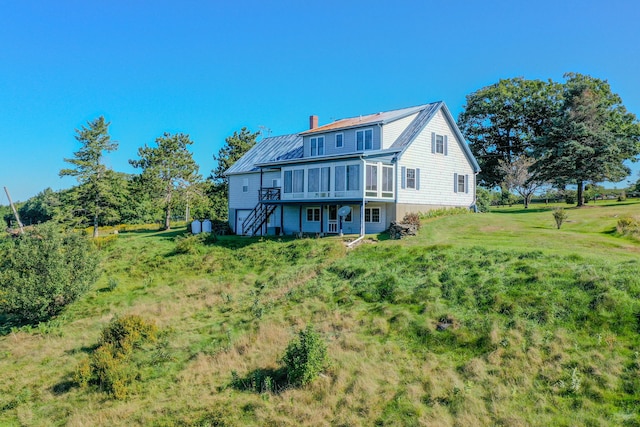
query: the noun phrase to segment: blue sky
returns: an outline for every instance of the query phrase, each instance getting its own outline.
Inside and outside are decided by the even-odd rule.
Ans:
[[[320,125],[335,119],[444,100],[456,118],[464,106],[466,95],[501,78],[517,77],[561,80],[564,72],[574,71],[606,79],[630,111],[640,116],[640,32],[638,26],[640,7],[635,1],[449,1],[218,1],[68,1],[0,0],[0,186],[8,186],[14,199],[23,201],[50,186],[55,190],[76,185],[74,178],[58,178],[58,172],[79,147],[74,137],[76,129],[102,114],[111,122],[110,133],[121,147],[106,160],[117,171],[134,172],[127,160],[137,157],[137,149],[167,132],[187,132],[195,143],[191,149],[204,177],[216,166],[212,157],[224,143],[225,138],[244,126],[256,131],[262,125],[276,135],[306,130],[311,113],[320,116]],[[636,163],[632,180],[638,180],[638,167]],[[2,191],[0,204],[8,204]]]

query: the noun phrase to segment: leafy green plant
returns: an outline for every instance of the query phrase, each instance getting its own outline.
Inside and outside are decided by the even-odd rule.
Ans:
[[[633,217],[628,216],[618,219],[616,227],[617,232],[622,235],[627,236],[640,236],[640,221]]]
[[[328,358],[326,345],[318,334],[310,324],[305,329],[300,331],[297,340],[290,342],[282,359],[289,383],[293,385],[304,385],[309,383],[315,379],[328,365]]]
[[[129,315],[113,319],[103,330],[98,347],[90,356],[82,359],[76,368],[73,377],[75,383],[79,386],[85,388],[89,385],[96,385],[99,389],[108,393],[115,399],[123,399],[129,394],[129,386],[136,376],[135,366],[129,363],[130,356],[134,349],[143,343],[156,340],[157,327],[136,315]]]
[[[99,258],[89,241],[78,234],[62,231],[53,224],[47,223],[35,227],[23,235],[17,237],[5,245],[0,262],[0,282],[2,286],[0,301],[0,312],[13,315],[21,322],[34,323],[46,320],[60,313],[64,307],[73,302],[90,288],[97,278]]]
[[[557,208],[553,210],[553,216],[557,226],[557,229],[560,229],[563,223],[568,217],[568,215],[565,210],[561,208]]]

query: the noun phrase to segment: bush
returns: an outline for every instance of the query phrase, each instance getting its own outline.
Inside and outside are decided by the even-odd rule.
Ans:
[[[130,365],[129,357],[134,348],[145,342],[155,341],[157,330],[156,326],[135,315],[130,315],[115,319],[103,329],[99,345],[90,357],[82,359],[74,373],[74,380],[77,385],[84,387],[95,385],[101,390],[106,392],[116,399],[122,399],[126,397],[129,391],[129,386],[136,376],[135,366]]]
[[[176,245],[175,249],[175,253],[180,254],[187,254],[194,255],[199,254],[203,243],[207,236],[202,233],[196,235],[176,236],[175,241]]]
[[[299,332],[298,339],[289,343],[282,359],[289,383],[293,385],[304,385],[309,383],[315,379],[328,365],[327,347],[317,332],[309,325],[306,329]]]
[[[563,222],[568,218],[568,214],[561,208],[557,208],[553,210],[553,216],[555,220],[557,227],[557,229],[560,229]]]
[[[616,228],[619,234],[629,236],[633,236],[640,235],[640,222],[638,219],[631,217],[623,217],[618,220]]]
[[[491,193],[489,190],[482,187],[477,187],[476,192],[476,207],[478,212],[488,212],[490,208],[492,198]]]
[[[96,251],[87,239],[75,233],[63,232],[53,224],[46,223],[35,227],[24,234],[13,239],[3,246],[0,263],[0,312],[13,315],[21,322],[32,323],[43,321],[61,312],[64,307],[74,301],[89,289],[92,284],[97,280],[99,259]]]

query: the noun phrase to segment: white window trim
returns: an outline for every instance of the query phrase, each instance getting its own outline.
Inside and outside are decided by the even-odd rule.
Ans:
[[[248,193],[249,183],[249,179],[247,178],[243,178],[242,188],[242,192],[244,193]]]
[[[357,146],[358,134],[358,133],[362,132],[363,136],[363,144],[362,151],[374,150],[374,135],[373,128],[364,128],[366,129],[362,129],[356,130],[355,135],[355,139],[356,151],[360,151]],[[366,148],[365,132],[367,131],[371,131],[371,146],[370,148]]]
[[[344,146],[344,133],[336,133],[335,136],[335,148],[343,148]],[[341,141],[340,145],[338,145],[338,136],[341,136]]]
[[[408,168],[408,166],[405,170],[405,188],[407,189],[411,189],[415,190],[417,186],[416,183],[417,168]],[[409,171],[412,170],[413,172],[413,186],[409,186]]]
[[[306,210],[306,222],[311,223],[311,222],[315,223],[319,223],[321,219],[321,215],[320,208],[318,207],[307,207]],[[316,221],[315,216],[315,211],[319,212],[318,213],[318,218]],[[309,216],[309,212],[311,211],[313,212],[311,216],[312,218],[310,221]]]
[[[365,208],[365,223],[381,223],[381,208],[379,207],[372,207],[368,208]],[[373,210],[378,210],[378,221],[373,221]],[[368,221],[366,220],[367,216],[367,211],[369,211],[369,219]]]
[[[313,157],[322,156],[324,155],[326,150],[325,147],[325,137],[323,136],[315,136],[311,138],[310,139],[310,156]],[[320,153],[319,146],[320,148],[319,141],[322,140],[322,153]],[[315,143],[315,154],[313,154],[314,146],[314,141]]]

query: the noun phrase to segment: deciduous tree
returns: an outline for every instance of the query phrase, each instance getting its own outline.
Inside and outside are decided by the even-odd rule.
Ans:
[[[524,199],[524,208],[527,209],[534,193],[544,185],[544,181],[537,178],[532,171],[532,167],[535,162],[535,160],[525,155],[522,155],[510,163],[501,159],[499,162],[499,169],[504,175],[503,185],[509,190],[517,192]]]
[[[557,109],[560,93],[560,86],[552,81],[530,80],[519,78],[504,79],[492,85],[482,88],[466,97],[467,102],[458,120],[458,126],[470,143],[470,147],[481,167],[478,177],[480,183],[490,188],[500,185],[504,179],[504,172],[500,166],[500,161],[510,164],[524,154],[531,153],[533,142],[540,136]]]

